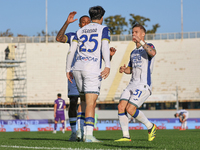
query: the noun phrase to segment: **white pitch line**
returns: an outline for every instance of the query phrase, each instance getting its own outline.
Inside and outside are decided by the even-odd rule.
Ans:
[[[94,149],[84,148],[86,149],[78,148],[69,148],[55,147],[34,147],[22,146],[18,146],[14,145],[16,146],[6,145],[0,145],[0,147],[9,148],[24,149],[40,149],[45,150],[43,149],[48,150],[106,150],[104,149]],[[109,150],[113,150],[111,149],[106,149]],[[120,150],[119,148],[118,150]]]

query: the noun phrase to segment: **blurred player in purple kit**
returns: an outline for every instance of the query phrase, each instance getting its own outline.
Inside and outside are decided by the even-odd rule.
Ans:
[[[53,133],[56,133],[57,126],[58,120],[59,122],[59,119],[62,124],[62,132],[65,133],[65,115],[64,111],[66,108],[65,99],[64,101],[61,97],[61,95],[59,92],[57,95],[57,99],[55,100],[54,107],[54,114],[55,120],[54,125],[54,129]]]

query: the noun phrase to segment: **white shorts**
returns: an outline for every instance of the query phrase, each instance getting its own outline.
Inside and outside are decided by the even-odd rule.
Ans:
[[[100,74],[93,74],[90,72],[88,72],[80,70],[75,70],[74,72],[73,70],[73,75],[75,79],[78,90],[80,94],[85,93],[83,94],[90,93],[94,93],[98,95],[99,95],[100,91],[101,82],[102,78],[101,78]]]
[[[120,100],[120,101],[123,100],[127,101],[131,104],[137,107],[138,108],[142,105],[151,94],[149,90],[142,90],[142,91],[138,89],[132,89],[126,88],[121,95]]]

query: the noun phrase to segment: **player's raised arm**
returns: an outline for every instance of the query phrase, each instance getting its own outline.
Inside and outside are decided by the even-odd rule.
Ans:
[[[65,32],[69,24],[74,22],[75,21],[79,19],[74,19],[74,17],[77,12],[75,11],[72,12],[71,11],[66,21],[62,27],[59,31],[56,37],[56,41],[64,43],[66,42]]]
[[[146,51],[149,56],[152,57],[156,55],[156,50],[151,46],[146,43],[137,36],[133,36],[133,40],[134,39],[138,42],[136,43],[140,43],[141,47],[142,45],[143,47]]]

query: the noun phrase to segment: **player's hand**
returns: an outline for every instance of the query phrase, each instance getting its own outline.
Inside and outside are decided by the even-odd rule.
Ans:
[[[106,79],[108,76],[110,72],[110,68],[106,67],[105,68],[101,73],[101,77],[104,79]]]
[[[116,50],[114,47],[111,47],[110,50],[110,56],[113,56],[115,54]]]
[[[67,72],[66,75],[68,79],[71,83],[73,83],[71,79],[70,73],[72,72]]]
[[[123,73],[125,71],[126,67],[125,63],[123,67],[122,65],[119,70],[120,73]]]
[[[137,36],[133,35],[132,38],[133,41],[138,43],[142,40]]]
[[[72,12],[71,11],[67,19],[67,23],[70,24],[68,23],[73,23],[75,21],[79,19],[74,19],[74,15],[75,16],[77,12],[75,11]]]

